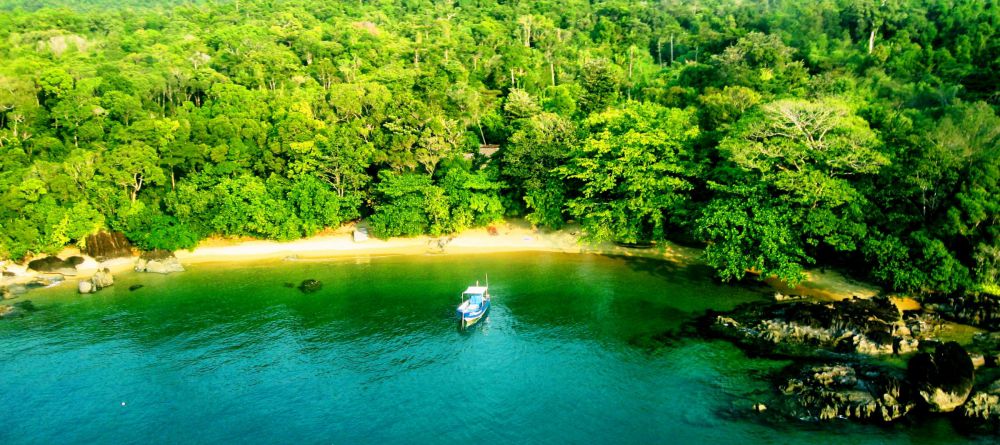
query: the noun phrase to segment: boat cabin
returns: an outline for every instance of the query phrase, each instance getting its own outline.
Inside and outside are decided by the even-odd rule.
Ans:
[[[477,306],[482,305],[483,299],[485,294],[487,290],[487,287],[481,286],[469,286],[466,291],[463,292],[463,299],[467,299],[472,304]]]

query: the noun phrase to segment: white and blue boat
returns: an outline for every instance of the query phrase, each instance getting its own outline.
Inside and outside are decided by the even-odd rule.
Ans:
[[[488,286],[479,286],[478,281],[475,286],[468,287],[462,294],[462,302],[457,309],[457,314],[460,320],[461,327],[464,329],[475,324],[483,318],[490,309],[490,296],[488,292]]]

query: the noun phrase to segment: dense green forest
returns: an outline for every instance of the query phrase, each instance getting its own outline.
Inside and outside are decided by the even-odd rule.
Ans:
[[[433,1],[427,0],[126,2],[1,0],[0,11],[0,257],[19,258],[61,249],[102,228],[119,229],[141,248],[187,249],[212,233],[288,240],[366,217],[377,236],[444,234],[514,216],[551,229],[576,220],[589,239],[636,243],[668,239],[705,245],[705,257],[724,279],[740,278],[749,270],[796,281],[805,267],[835,265],[861,271],[891,288],[919,293],[995,290],[1000,277],[1000,7],[997,0],[889,0]],[[493,156],[481,155],[480,146],[500,146]]]

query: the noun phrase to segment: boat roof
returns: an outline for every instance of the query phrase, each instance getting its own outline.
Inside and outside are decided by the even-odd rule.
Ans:
[[[467,288],[467,290],[463,293],[470,294],[483,294],[487,291],[487,287],[485,286],[471,286]]]

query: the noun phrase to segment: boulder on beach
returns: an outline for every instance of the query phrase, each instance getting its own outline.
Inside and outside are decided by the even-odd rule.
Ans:
[[[153,250],[155,251],[143,252],[135,266],[135,271],[140,272],[158,273],[165,274],[175,272],[184,272],[184,268],[172,252],[163,250]]]
[[[128,257],[132,256],[132,246],[123,233],[119,232],[107,232],[103,231],[86,237],[83,253],[100,261],[122,257]]]
[[[303,281],[298,287],[302,292],[306,293],[310,293],[318,291],[322,288],[322,284],[320,281],[313,279],[308,279]]]
[[[971,358],[964,348],[956,342],[947,342],[938,347],[933,353],[922,352],[914,356],[908,363],[908,375],[911,383],[932,412],[950,412],[963,405],[971,393],[975,380],[975,369]]]
[[[77,275],[76,265],[83,263],[84,259],[77,256],[71,257],[64,260],[56,256],[49,256],[47,257],[33,260],[28,263],[28,269],[44,273],[55,273],[65,275]]]

